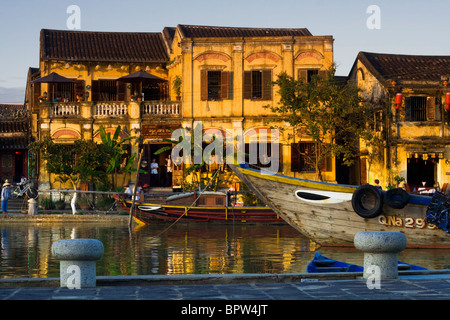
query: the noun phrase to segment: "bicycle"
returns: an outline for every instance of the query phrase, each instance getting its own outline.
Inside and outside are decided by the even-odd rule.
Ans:
[[[11,199],[17,199],[18,197],[22,197],[26,194],[29,198],[33,199],[37,199],[38,195],[38,191],[30,185],[32,184],[28,182],[22,190],[21,185],[17,185],[11,189]]]

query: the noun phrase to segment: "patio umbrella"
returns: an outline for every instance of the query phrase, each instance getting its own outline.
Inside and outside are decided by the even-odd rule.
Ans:
[[[126,76],[124,76],[116,80],[128,83],[139,83],[140,87],[140,93],[142,93],[142,84],[143,82],[148,83],[162,83],[168,81],[164,79],[153,75],[146,72],[142,70],[139,71]]]
[[[54,84],[57,83],[74,83],[74,80],[64,77],[54,72],[44,77],[33,80],[31,83],[52,83],[52,95],[54,98]]]
[[[162,78],[155,76],[144,71],[141,70],[139,71],[126,76],[124,76],[116,80],[129,83],[133,83],[152,82],[156,83],[161,82],[165,82],[166,80]]]
[[[64,77],[54,72],[44,77],[33,80],[31,83],[72,83],[75,81],[74,80]]]

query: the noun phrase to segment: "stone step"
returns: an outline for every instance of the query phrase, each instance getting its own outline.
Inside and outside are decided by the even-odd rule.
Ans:
[[[28,203],[26,197],[25,199],[21,198],[19,198],[12,200],[11,198],[8,202],[8,212],[15,213],[28,212]]]

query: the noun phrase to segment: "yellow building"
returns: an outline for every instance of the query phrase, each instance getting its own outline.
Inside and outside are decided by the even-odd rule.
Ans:
[[[367,156],[361,158],[361,164],[359,170],[361,183],[373,183],[375,179],[379,179],[382,186],[395,185],[402,179],[406,179],[406,189],[414,191],[436,187],[444,189],[449,181],[450,170],[449,107],[450,99],[446,101],[446,96],[449,91],[448,82],[450,74],[450,56],[423,56],[388,54],[360,52],[350,73],[349,79],[356,82],[362,91],[362,96],[366,101],[366,106],[374,110],[374,121],[373,128],[385,143],[377,149],[362,147]]]
[[[32,112],[32,135],[40,140],[48,136],[54,138],[56,143],[69,145],[77,139],[98,139],[100,125],[113,132],[120,125],[123,129],[123,136],[141,134],[145,142],[142,167],[150,170],[150,163],[154,158],[161,166],[168,152],[155,157],[154,152],[164,146],[170,145],[166,141],[177,128],[192,128],[197,123],[201,123],[204,130],[214,129],[226,136],[238,131],[244,133],[246,150],[252,150],[252,142],[261,142],[260,134],[273,127],[283,127],[279,137],[265,137],[277,142],[271,146],[279,147],[280,155],[272,160],[279,161],[279,171],[285,174],[311,178],[316,175],[305,167],[300,156],[291,154],[292,143],[301,143],[305,149],[311,144],[311,139],[300,140],[294,133],[294,129],[279,121],[279,117],[263,106],[278,103],[277,89],[270,85],[282,71],[297,78],[306,78],[330,68],[333,63],[333,36],[314,36],[306,29],[243,28],[179,25],[175,28],[166,28],[160,33],[130,33],[42,30],[40,37],[40,68],[29,73],[27,91],[27,106]],[[41,189],[51,188],[52,181],[40,163],[39,184]],[[139,71],[156,77],[152,80],[139,79],[118,80]],[[327,167],[324,176],[326,180],[335,181],[335,165],[333,160]],[[46,77],[55,73],[73,81],[49,83]],[[176,167],[173,184],[181,184],[181,167]],[[143,184],[150,181],[150,175],[143,175],[141,180]],[[171,185],[163,181],[158,181],[154,186]],[[131,144],[129,152],[138,152],[137,148]],[[271,158],[272,154],[270,143],[266,154]],[[258,157],[256,165],[262,163]]]
[[[166,28],[163,34],[172,35],[170,49],[169,78],[172,82],[178,75],[181,79],[181,97],[183,102],[182,125],[187,128],[195,128],[195,122],[201,122],[204,130],[217,129],[227,136],[232,135],[234,130],[245,133],[245,150],[248,155],[252,143],[263,142],[264,138],[258,137],[261,132],[269,132],[271,127],[283,128],[279,137],[269,137],[264,139],[277,142],[267,146],[267,155],[274,161],[279,161],[278,171],[284,174],[311,178],[315,178],[315,173],[302,166],[303,161],[300,156],[291,154],[292,143],[300,143],[306,148],[312,144],[311,139],[300,141],[295,132],[288,124],[279,121],[279,116],[263,106],[278,104],[279,99],[277,89],[270,84],[280,74],[284,72],[296,79],[301,77],[307,79],[313,75],[329,69],[333,63],[333,36],[314,36],[306,29],[243,28],[179,25],[175,28]],[[335,180],[334,163],[330,163],[324,175],[326,180]],[[274,157],[271,147],[279,148],[279,158]],[[254,164],[261,165],[261,160],[258,156]],[[259,153],[260,144],[255,150]]]

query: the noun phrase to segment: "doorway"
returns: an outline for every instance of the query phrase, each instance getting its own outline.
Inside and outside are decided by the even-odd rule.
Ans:
[[[437,160],[433,159],[424,160],[420,157],[418,158],[414,158],[408,159],[407,172],[407,182],[411,190],[417,190],[417,188],[422,187],[424,182],[426,187],[432,187],[436,184]]]
[[[156,143],[152,144],[145,144],[141,164],[141,169],[147,172],[145,173],[140,173],[140,184],[143,185],[148,184],[151,188],[162,187],[172,187],[172,176],[169,174],[167,174],[166,164],[166,160],[171,153],[171,148],[161,153],[156,155],[155,152],[165,147],[171,147],[171,143]],[[156,174],[152,174],[152,165],[153,159],[158,164],[158,168],[155,170]]]

